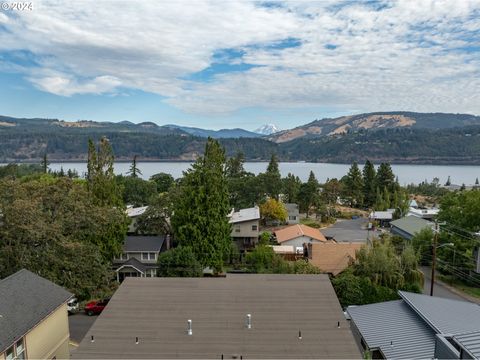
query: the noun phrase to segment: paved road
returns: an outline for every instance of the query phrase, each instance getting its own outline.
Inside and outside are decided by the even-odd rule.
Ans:
[[[333,237],[339,242],[366,242],[368,235],[373,233],[366,230],[368,222],[368,219],[364,218],[360,218],[352,220],[339,220],[334,224],[327,228],[321,229],[321,231],[324,235]]]
[[[457,300],[468,301],[467,299],[453,292],[449,289],[441,284],[442,283],[435,282],[434,287],[433,295],[439,297],[447,298]],[[423,293],[430,296],[431,276],[431,268],[425,267],[421,267],[421,269],[424,274],[424,280],[425,278],[424,284]]]
[[[69,325],[71,343],[72,342],[77,344],[80,343],[83,338],[95,321],[98,316],[88,316],[83,312],[79,312],[69,316]]]

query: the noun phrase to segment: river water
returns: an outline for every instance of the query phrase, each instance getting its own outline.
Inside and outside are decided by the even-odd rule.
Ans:
[[[474,184],[476,177],[480,178],[480,166],[448,165],[391,165],[396,176],[398,176],[400,184],[404,185],[412,183],[417,184],[425,180],[431,181],[434,177],[438,177],[441,184],[445,184],[449,175],[453,184],[463,184],[470,185]],[[299,177],[302,181],[306,181],[309,175],[310,171],[313,171],[316,177],[320,182],[324,182],[328,178],[340,178],[347,173],[350,165],[342,164],[296,162],[281,162],[278,166],[283,177],[290,173]],[[138,162],[137,166],[141,170],[143,178],[148,179],[151,175],[162,172],[171,174],[175,178],[182,176],[182,172],[186,170],[190,167],[191,163],[187,162]],[[80,175],[86,172],[86,162],[66,162],[64,163],[52,163],[48,166],[53,170],[60,170],[61,166],[66,171],[68,168],[77,170]],[[266,170],[268,162],[245,162],[245,169],[250,172],[257,174]],[[117,174],[126,174],[131,164],[124,162],[117,162],[114,169]]]

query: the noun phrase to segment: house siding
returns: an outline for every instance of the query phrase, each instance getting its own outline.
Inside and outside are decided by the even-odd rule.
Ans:
[[[29,332],[25,335],[26,352],[28,359],[51,359],[55,357],[57,359],[70,359],[69,348],[69,331],[67,307],[66,304],[63,304]]]

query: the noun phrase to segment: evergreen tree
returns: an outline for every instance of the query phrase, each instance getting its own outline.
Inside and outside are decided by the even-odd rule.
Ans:
[[[387,187],[385,186],[383,192],[383,196],[384,205],[383,207],[385,211],[391,207],[391,196],[389,192]]]
[[[356,162],[353,162],[344,180],[344,196],[349,203],[351,207],[357,207],[362,205],[363,201],[363,190],[364,186],[361,172]]]
[[[109,140],[105,137],[102,138],[97,149],[91,139],[89,139],[88,148],[87,179],[87,183],[89,191],[93,198],[95,203],[100,206],[104,206],[108,205],[113,206],[118,206],[122,204],[119,190],[116,183],[113,169],[114,157],[112,149]]]
[[[318,207],[320,202],[320,196],[319,192],[320,186],[313,172],[314,171],[310,171],[309,177],[306,183],[302,184],[300,188],[299,195],[299,204],[300,210],[306,212],[306,217],[308,218],[312,207]]]
[[[240,177],[245,174],[244,164],[245,160],[244,154],[241,152],[237,152],[235,156],[228,159],[226,165],[226,173],[227,177],[232,178]]]
[[[48,173],[48,167],[49,163],[48,161],[47,154],[46,152],[43,156],[41,164],[42,169],[44,174]]]
[[[382,211],[386,210],[385,204],[382,192],[381,192],[379,187],[377,187],[376,190],[376,194],[374,206],[375,211]]]
[[[142,173],[138,167],[137,166],[137,155],[134,155],[131,166],[129,172],[128,172],[131,177],[136,178],[139,176],[137,175],[142,175]]]
[[[449,175],[445,184],[445,186],[450,186],[451,184],[450,176]]]
[[[479,182],[478,176],[475,181],[475,185],[477,185],[477,187],[480,183]]]
[[[297,203],[298,201],[298,197],[300,189],[302,183],[298,176],[292,175],[294,174],[289,173],[286,178],[282,178],[283,186],[283,190],[284,198],[283,200],[287,203]]]
[[[374,205],[376,196],[376,171],[374,165],[367,159],[363,169],[363,202],[365,207],[370,207]]]
[[[381,188],[382,190],[385,186],[389,192],[392,193],[395,191],[397,183],[396,183],[394,174],[389,163],[382,163],[379,167],[377,172],[376,181],[376,185]]]
[[[272,153],[271,159],[268,165],[266,173],[260,175],[260,179],[262,180],[266,195],[279,201],[279,195],[281,191],[282,187],[281,175],[279,170],[278,161],[276,155]]]
[[[176,239],[180,245],[190,247],[202,265],[212,267],[217,273],[222,270],[224,257],[230,249],[231,241],[230,237],[231,229],[227,216],[230,211],[229,198],[225,168],[225,156],[224,151],[216,140],[209,138],[206,144],[204,156],[199,158],[185,174],[180,184],[181,195],[175,203],[172,219],[172,225]]]

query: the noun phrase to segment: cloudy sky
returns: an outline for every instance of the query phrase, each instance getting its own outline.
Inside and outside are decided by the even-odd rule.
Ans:
[[[32,1],[33,10],[18,11],[3,4],[0,13],[0,114],[24,117],[45,117],[72,120],[84,119],[112,121],[151,121],[161,124],[173,123],[214,129],[240,127],[252,130],[264,123],[274,123],[285,129],[320,118],[372,111],[405,110],[428,112],[460,112],[480,114],[480,0],[344,1],[292,1],[278,2],[244,1],[127,1]]]

